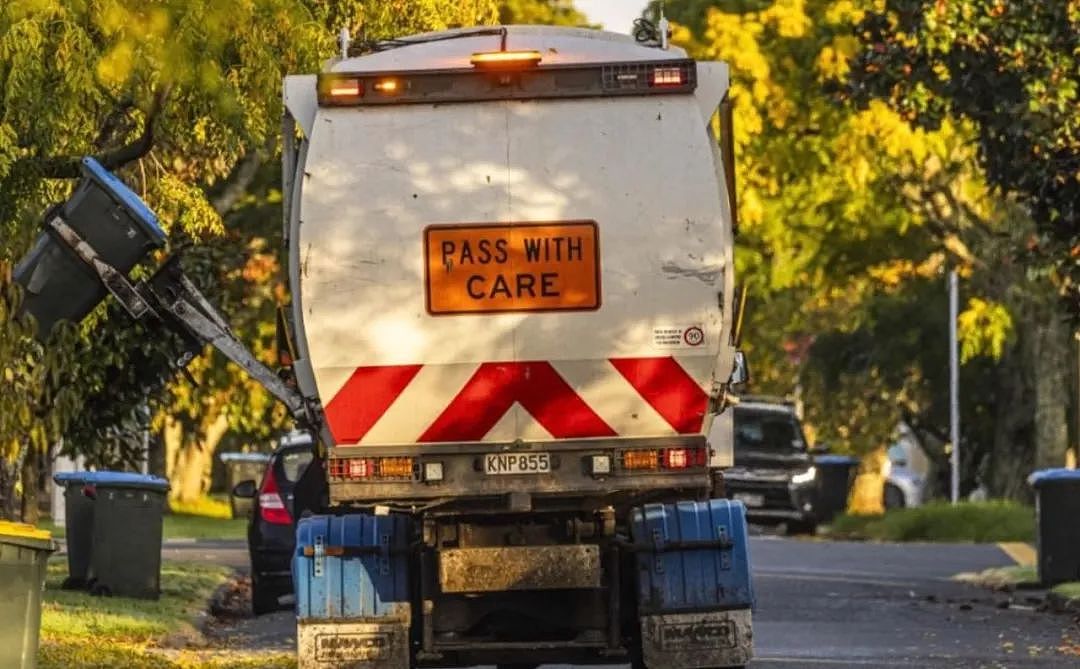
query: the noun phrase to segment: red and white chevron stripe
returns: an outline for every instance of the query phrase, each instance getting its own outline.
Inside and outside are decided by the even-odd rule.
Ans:
[[[701,431],[708,402],[707,392],[674,356],[642,358],[618,358],[585,362],[489,362],[480,364],[372,366],[356,368],[325,407],[325,414],[338,445],[504,441],[520,438],[541,440],[601,437],[694,434]]]

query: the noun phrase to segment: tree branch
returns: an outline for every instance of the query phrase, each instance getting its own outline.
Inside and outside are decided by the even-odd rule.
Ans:
[[[93,156],[106,170],[114,170],[146,155],[154,146],[154,127],[171,89],[167,87],[155,93],[150,109],[146,113],[146,120],[143,131],[135,141],[118,149]],[[78,178],[80,174],[79,167],[82,157],[67,156],[40,159],[40,172],[47,178],[63,178],[67,179]]]
[[[211,200],[211,204],[217,213],[223,216],[235,206],[244,196],[254,180],[262,163],[262,158],[260,152],[252,149],[236,166],[222,191]]]

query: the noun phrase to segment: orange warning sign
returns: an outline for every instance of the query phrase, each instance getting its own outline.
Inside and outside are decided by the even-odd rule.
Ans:
[[[600,307],[600,269],[597,225],[593,220],[549,223],[474,224],[429,226],[424,233],[426,264],[426,294],[428,311],[433,314],[489,313],[523,311],[592,310]]]

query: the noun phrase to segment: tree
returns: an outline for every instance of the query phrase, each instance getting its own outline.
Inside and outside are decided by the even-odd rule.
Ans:
[[[590,27],[587,17],[575,8],[571,0],[501,0],[499,10],[499,22],[503,24],[536,24],[557,25],[579,27]]]
[[[227,233],[224,216],[242,201],[261,165],[279,151],[281,77],[288,72],[317,72],[324,58],[336,52],[334,41],[339,26],[373,38],[496,20],[496,4],[489,0],[419,0],[414,2],[262,0],[242,4],[192,0],[172,0],[151,4],[130,0],[107,0],[95,3],[17,0],[0,6],[0,228],[0,261],[20,257],[37,231],[41,212],[68,192],[81,155],[94,155],[133,186],[161,217],[173,246],[216,247]],[[0,365],[12,378],[25,379],[25,389],[11,405],[15,418],[0,422],[0,440],[13,472],[29,448],[42,448],[66,433],[100,436],[114,427],[96,420],[120,421],[135,415],[171,373],[153,333],[140,332],[106,304],[73,333],[57,333],[43,351],[25,337],[30,324],[15,323],[6,308]],[[213,405],[234,416],[268,404],[260,391],[220,393],[237,379],[210,373],[188,397],[175,389],[171,396],[179,413]],[[216,418],[207,425],[200,423],[184,443],[205,445],[221,421]],[[68,439],[66,447],[100,453],[99,442]],[[240,257],[257,264],[266,251],[257,244]],[[264,320],[240,335],[245,338],[266,337]],[[6,477],[5,500],[13,499],[17,477]],[[264,232],[278,226],[279,216],[264,217]],[[131,339],[142,338],[134,353]]]
[[[860,46],[855,31],[872,3],[845,1],[683,1],[666,2],[666,12],[675,22],[674,39],[697,58],[726,60],[732,67],[741,226],[737,240],[737,271],[752,286],[754,301],[747,330],[758,390],[784,395],[800,388],[806,400],[808,421],[820,437],[839,449],[865,453],[887,443],[894,425],[903,418],[915,426],[929,444],[948,434],[944,273],[951,266],[962,270],[968,301],[961,324],[965,346],[964,387],[979,389],[964,394],[966,489],[976,484],[975,473],[998,482],[997,491],[1014,493],[1027,470],[1017,464],[1034,455],[1035,407],[1009,399],[1035,388],[1001,371],[1033,364],[1026,325],[1046,313],[1039,296],[1002,250],[1001,240],[1030,225],[1026,213],[991,193],[971,143],[979,129],[965,118],[944,117],[935,128],[912,127],[900,113],[880,100],[858,107],[843,103],[842,94]],[[1063,414],[1045,413],[1047,430],[1064,426]],[[1000,428],[1006,419],[1012,422],[1007,458]],[[801,358],[786,355],[785,346],[807,351]],[[944,449],[935,452],[939,463],[947,462]]]
[[[1037,270],[1048,269],[1051,279],[1068,301],[1074,321],[1080,318],[1080,139],[1080,115],[1077,111],[1080,82],[1077,55],[1080,51],[1080,3],[1075,1],[1009,0],[980,1],[968,0],[888,0],[881,9],[867,13],[859,27],[862,44],[852,66],[850,94],[861,104],[882,99],[913,124],[933,129],[949,118],[964,118],[974,124],[980,161],[989,183],[1004,195],[1014,197],[1029,210],[1037,232],[1015,251],[1031,250],[1027,261]]]

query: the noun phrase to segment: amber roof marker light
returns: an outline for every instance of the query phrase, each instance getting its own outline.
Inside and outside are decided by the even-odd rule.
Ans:
[[[474,67],[485,69],[515,69],[525,67],[535,67],[542,61],[541,52],[534,50],[504,50],[502,51],[480,52],[472,54],[471,63]]]

